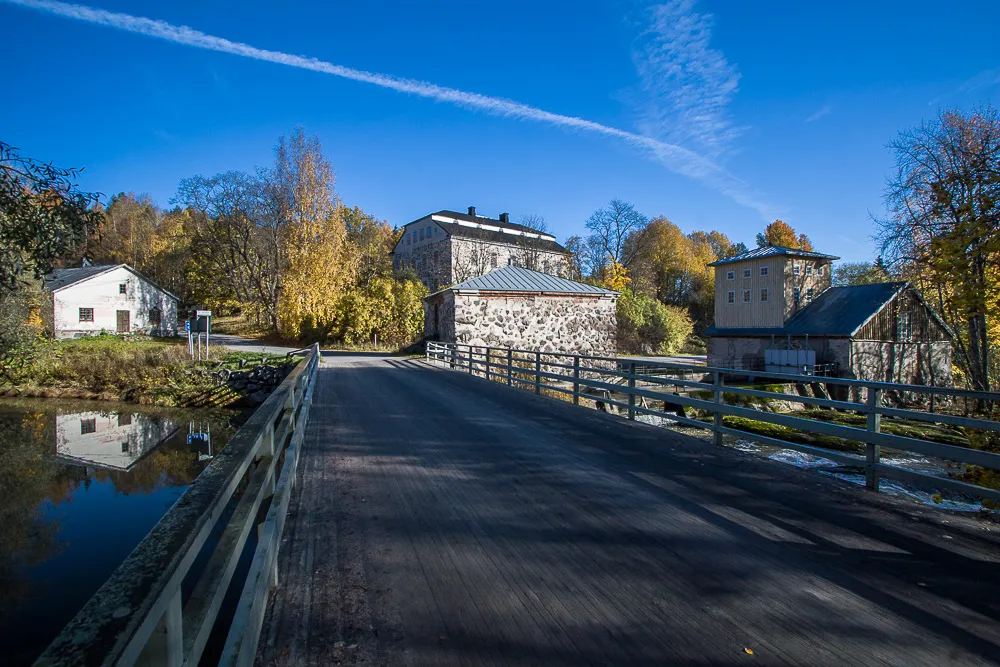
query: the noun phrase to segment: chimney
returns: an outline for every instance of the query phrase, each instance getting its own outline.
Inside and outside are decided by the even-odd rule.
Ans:
[[[476,216],[476,210],[475,206],[469,206],[468,209],[468,215],[472,216]]]
[[[509,224],[509,213],[505,212],[500,214],[499,218],[500,222]]]

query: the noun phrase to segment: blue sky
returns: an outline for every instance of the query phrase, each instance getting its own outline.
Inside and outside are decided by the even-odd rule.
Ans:
[[[613,197],[629,200],[648,216],[665,215],[687,231],[714,228],[749,244],[770,218],[780,217],[812,238],[817,249],[857,261],[872,257],[870,215],[882,213],[881,195],[893,158],[884,145],[900,131],[935,116],[941,108],[994,103],[1000,89],[999,3],[991,2],[762,2],[707,0],[665,3],[613,2],[262,2],[94,2],[91,8],[162,21],[254,47],[422,83],[418,95],[338,76],[170,42],[33,8],[0,0],[7,54],[19,54],[5,72],[7,89],[18,97],[0,108],[0,137],[32,156],[68,166],[86,166],[83,186],[108,194],[123,191],[147,192],[164,207],[182,177],[269,164],[277,137],[299,126],[319,136],[336,171],[341,198],[397,225],[438,209],[477,206],[480,213],[540,214],[559,238],[582,232],[586,217]],[[488,97],[462,106],[432,97],[425,83]],[[514,114],[494,97],[561,115],[555,121]],[[597,123],[595,128],[567,127],[564,116]],[[62,4],[56,13],[82,13]]]

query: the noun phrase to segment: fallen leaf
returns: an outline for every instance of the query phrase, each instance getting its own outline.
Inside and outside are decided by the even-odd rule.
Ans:
[[[744,650],[745,653],[749,655],[754,655],[754,651],[750,648],[749,647],[745,647]]]

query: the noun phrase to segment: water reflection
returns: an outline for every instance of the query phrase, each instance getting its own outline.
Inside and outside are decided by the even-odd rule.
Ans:
[[[169,508],[236,430],[240,416],[233,411],[177,410],[139,406],[34,399],[0,402],[0,641],[4,643],[3,664],[30,664]]]

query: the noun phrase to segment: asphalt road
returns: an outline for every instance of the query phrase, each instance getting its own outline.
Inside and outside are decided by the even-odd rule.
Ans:
[[[1000,543],[992,525],[864,491],[834,479],[684,436],[410,360],[371,357],[322,366],[279,560],[279,584],[269,604],[257,663],[267,665],[767,665],[1000,665]]]

